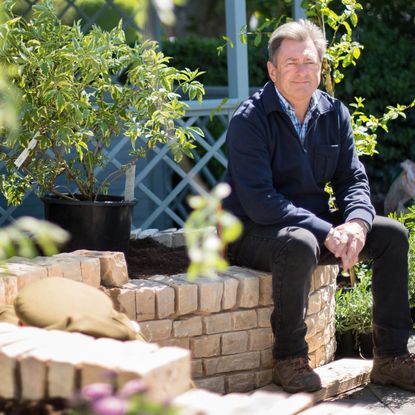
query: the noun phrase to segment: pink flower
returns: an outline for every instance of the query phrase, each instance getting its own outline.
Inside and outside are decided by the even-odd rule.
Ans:
[[[93,402],[91,406],[93,410],[96,415],[124,415],[127,407],[127,403],[123,400],[117,397],[113,396],[108,396],[97,400]]]
[[[111,385],[106,383],[95,383],[93,384],[87,385],[82,388],[81,393],[82,398],[86,400],[87,401],[94,401],[98,399],[112,395],[113,389]]]
[[[128,398],[134,395],[139,394],[145,392],[147,388],[143,380],[139,379],[135,379],[130,381],[123,385],[122,389],[120,390],[118,395],[122,398]]]

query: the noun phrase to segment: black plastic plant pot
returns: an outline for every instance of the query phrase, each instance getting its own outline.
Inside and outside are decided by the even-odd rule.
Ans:
[[[66,245],[61,249],[65,252],[70,252],[79,249],[84,249],[106,251],[120,251],[127,253],[129,243],[133,208],[137,201],[124,201],[122,197],[101,195],[95,201],[75,201],[62,199],[52,196],[46,196],[42,198],[44,205],[45,219],[58,225],[70,233],[70,239]]]
[[[336,338],[337,346],[335,354],[336,359],[348,357],[359,357],[358,350],[356,347],[355,338],[353,331],[349,330],[342,333],[336,333]]]
[[[359,333],[358,336],[359,349],[361,357],[365,358],[366,359],[372,359],[373,357],[373,342],[372,333]]]

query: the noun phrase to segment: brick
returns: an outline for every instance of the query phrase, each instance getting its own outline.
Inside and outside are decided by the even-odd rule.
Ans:
[[[0,276],[0,305],[5,304],[6,304],[6,293],[5,282],[3,281],[3,277],[1,273]]]
[[[195,383],[198,388],[205,389],[209,391],[221,394],[225,394],[225,376],[212,376],[214,377],[209,377],[201,379],[197,379],[196,378]]]
[[[266,328],[271,326],[270,318],[274,308],[273,306],[271,307],[258,308],[257,310],[258,327],[262,327]]]
[[[248,350],[248,333],[245,331],[241,331],[237,332],[233,332],[227,333],[222,334],[222,348],[221,350],[223,355],[233,354],[247,352]]]
[[[227,393],[240,392],[247,392],[253,390],[255,387],[255,373],[253,372],[244,373],[240,373],[226,376],[225,381],[225,389]]]
[[[316,369],[317,374],[320,376],[322,383],[322,389],[312,394],[315,401],[322,400],[337,395],[361,385],[369,381],[369,376],[372,365],[372,360],[352,359],[341,359]]]
[[[199,378],[203,377],[203,370],[202,359],[192,359],[191,366],[192,374],[192,378]]]
[[[143,334],[148,341],[152,342],[156,342],[162,340],[166,340],[171,337],[172,325],[172,321],[166,319],[164,320],[145,321],[140,323],[140,327]]]
[[[63,253],[52,256],[53,260],[57,261],[63,273],[63,277],[66,278],[81,282],[82,280],[82,276],[80,260],[78,255],[73,255],[69,253]]]
[[[206,357],[216,356],[220,354],[221,336],[219,335],[207,335],[203,336],[197,337],[190,339],[190,346],[192,353],[193,358],[197,358]]]
[[[208,358],[204,359],[203,363],[205,374],[208,376],[213,375],[219,373],[223,373],[235,371],[248,370],[258,368],[260,364],[260,352],[246,352],[248,353],[243,353],[225,356],[216,357]]]
[[[191,387],[191,366],[190,351],[181,348],[173,347],[163,347],[150,354],[141,357],[136,354],[128,354],[119,366],[119,370],[117,386],[122,387],[125,383],[138,377],[141,378],[148,388],[146,395],[149,399],[158,402],[165,402],[186,391]]]
[[[172,232],[161,231],[152,235],[151,238],[155,241],[167,247],[172,247],[173,243],[173,241]]]
[[[31,259],[15,256],[8,259],[8,263],[27,264],[25,265],[41,267],[46,271],[46,276],[49,276],[49,268],[56,268],[61,272],[58,272],[56,276],[63,277],[63,272],[60,267],[57,263],[57,261],[52,258],[48,257],[36,257]],[[42,278],[46,277],[45,276],[43,273]],[[56,275],[51,275],[54,276]]]
[[[265,369],[267,370],[262,370],[255,372],[255,388],[260,388],[272,383],[272,369]]]
[[[80,369],[80,385],[83,386],[94,383],[108,383],[112,384],[116,379],[116,372],[120,375],[126,375],[126,372],[130,373],[128,369],[123,365],[124,359],[139,360],[149,361],[153,354],[159,350],[158,346],[141,341],[128,341],[124,342],[108,338],[100,338],[94,340],[93,344],[89,347],[83,348],[82,353],[82,360],[79,365]],[[133,368],[134,363],[130,362]]]
[[[201,316],[195,316],[193,317],[185,318],[173,322],[173,337],[188,337],[197,336],[202,334],[202,320]]]
[[[0,274],[5,274],[11,276],[16,277],[17,289],[19,291],[31,283],[39,280],[46,277],[47,273],[46,269],[40,266],[23,263],[16,263],[9,262],[4,266],[0,267]]]
[[[45,392],[48,397],[57,397],[70,398],[76,391],[76,367],[81,361],[82,350],[95,343],[93,338],[79,333],[68,333],[56,330],[42,333],[46,340],[44,344],[39,345],[32,350],[27,351],[20,359],[19,365],[22,391],[22,398],[29,400],[38,400],[45,398]],[[77,352],[68,353],[69,349]]]
[[[122,342],[108,338],[100,338],[95,340],[91,346],[82,350],[82,360],[80,364],[80,383],[81,387],[95,383],[113,383],[115,370],[123,356],[124,350]]]
[[[189,314],[195,312],[198,308],[198,287],[194,284],[187,281],[186,274],[174,276],[173,277],[163,276],[154,276],[149,279],[169,286],[173,288],[175,292],[175,315],[184,315]]]
[[[337,345],[336,340],[334,335],[326,345],[326,349],[325,362],[328,363],[333,361],[335,357],[335,353]]]
[[[141,230],[143,231],[138,232],[137,237],[137,239],[144,239],[148,237],[150,237],[157,233],[158,233],[159,229],[155,228],[150,228],[152,229]]]
[[[309,348],[309,351],[312,352],[318,349],[323,346],[326,347],[330,342],[330,341],[334,334],[333,331],[333,324],[328,324],[324,329],[324,330],[317,333],[312,336],[306,336],[306,340],[308,344]]]
[[[102,291],[106,293],[112,300],[113,306],[116,310],[120,312],[125,313],[130,320],[136,320],[136,304],[135,293],[132,289],[118,288],[108,288],[102,287]]]
[[[120,287],[128,282],[128,272],[124,254],[121,252],[99,251],[79,250],[72,253],[75,255],[88,256],[98,258],[100,262],[101,276],[101,284],[107,287]]]
[[[156,285],[158,286],[154,286],[155,295],[156,311],[156,315],[158,319],[162,319],[167,317],[173,315],[175,311],[175,293],[173,288],[160,284]]]
[[[311,315],[319,312],[322,307],[321,294],[321,290],[318,290],[310,294],[308,302],[307,315]]]
[[[201,313],[213,313],[221,311],[222,298],[224,289],[223,282],[219,278],[215,279],[203,278],[197,278],[194,282],[198,287],[198,311]]]
[[[233,308],[236,306],[237,298],[238,284],[239,284],[237,279],[231,278],[224,275],[220,277],[223,282],[223,294],[221,308],[224,310],[228,310]]]
[[[190,339],[188,338],[182,337],[184,338],[172,338],[158,342],[159,347],[179,347],[190,350]]]
[[[30,327],[23,329],[4,323],[0,324],[3,331],[0,336],[0,371],[1,375],[0,390],[0,396],[6,399],[14,399],[19,397],[19,390],[15,380],[15,376],[18,371],[17,361],[27,352],[33,349],[39,345],[45,343],[45,331],[40,329]]]
[[[101,267],[99,258],[85,256],[81,255],[76,255],[72,253],[63,253],[56,256],[59,264],[62,268],[62,276],[68,278],[83,282],[94,287],[99,288],[101,284]],[[74,264],[75,268],[72,270],[66,270],[64,266]],[[68,260],[62,263],[62,258],[66,258]],[[80,271],[80,275],[78,275],[78,270]]]
[[[172,247],[181,247],[186,245],[185,233],[183,228],[179,229],[172,234]]]
[[[259,305],[267,306],[273,304],[272,287],[272,274],[266,273],[268,274],[260,274],[258,275],[259,281]]]
[[[97,288],[99,288],[101,284],[101,269],[100,262],[98,258],[88,257],[80,257],[80,265],[82,277],[82,282]]]
[[[306,316],[305,321],[305,323],[307,327],[307,332],[306,336],[308,336],[310,337],[316,334],[316,333],[321,330],[318,330],[317,323],[319,319],[319,315],[317,314],[313,314],[315,315],[310,315]]]
[[[255,274],[251,273],[249,269],[234,266],[229,268],[224,274],[227,275],[238,280],[239,284],[237,294],[237,306],[241,308],[248,308],[257,307],[259,300],[259,279]]]
[[[253,329],[248,331],[249,338],[248,345],[248,349],[251,351],[259,350],[260,351],[272,347],[273,343],[273,334],[271,328],[259,328]]]
[[[326,346],[324,345],[322,345],[314,351],[315,355],[315,363],[316,367],[322,366],[323,365],[326,363]]]
[[[266,369],[273,368],[274,364],[274,360],[272,352],[272,348],[268,348],[270,349],[261,350],[260,353],[260,365],[262,369]]]
[[[334,294],[330,286],[327,286],[325,287],[320,288],[321,300],[321,306],[320,310],[325,306],[331,303],[332,295]]]
[[[71,399],[77,390],[77,379],[78,371],[77,367],[80,363],[82,359],[82,355],[79,351],[88,347],[88,343],[92,343],[94,340],[92,337],[84,335],[80,333],[70,333],[70,336],[66,336],[65,344],[65,348],[59,347],[55,347],[48,359],[47,382],[47,396],[50,398],[64,398]],[[75,353],[69,354],[67,351],[68,346],[78,351]]]
[[[312,336],[306,336],[306,340],[308,345],[309,351],[309,353],[315,352],[317,349],[324,345],[323,333],[321,332],[317,332],[319,333],[316,333]]]
[[[232,325],[233,330],[243,330],[252,328],[257,327],[257,315],[256,310],[244,310],[240,311],[235,311],[231,313]]]
[[[174,289],[166,285],[153,280],[134,280],[130,280],[129,284],[133,284],[140,289],[136,295],[137,317],[141,314],[141,320],[144,320],[144,317],[148,318],[151,314],[152,306],[152,297],[148,290],[149,288],[154,292],[155,306],[155,314],[158,319],[163,319],[173,315],[175,311],[175,293]]]
[[[326,266],[318,266],[315,270],[312,276],[312,282],[313,290],[316,290],[323,286],[329,285],[331,283],[336,280],[337,275],[339,270],[338,266],[334,265],[328,265]]]
[[[142,321],[155,319],[156,315],[156,294],[154,288],[154,282],[146,280],[135,279],[122,286],[128,288],[134,291],[135,295],[136,310],[136,314],[135,321]]]
[[[311,368],[315,368],[317,367],[316,362],[316,352],[309,352],[308,354],[309,364]]]
[[[218,333],[227,332],[232,330],[232,313],[221,313],[219,314],[215,314],[208,316],[203,316],[203,330],[204,334],[213,334]]]
[[[8,275],[3,273],[0,273],[0,279],[2,279],[3,285],[3,291],[4,303],[8,305],[13,305],[16,297],[18,293],[18,284],[17,277]]]
[[[35,263],[39,264],[41,266],[45,267],[47,271],[47,277],[64,277],[64,272],[62,268],[62,264],[54,259],[53,257],[38,257],[34,258]]]

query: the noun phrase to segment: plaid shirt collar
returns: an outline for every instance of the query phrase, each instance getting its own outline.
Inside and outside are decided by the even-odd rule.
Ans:
[[[308,125],[312,115],[317,106],[318,102],[315,91],[311,97],[308,109],[307,110],[303,124],[301,124],[299,120],[295,114],[295,111],[293,107],[283,96],[275,86],[276,93],[279,100],[283,109],[287,114],[292,122],[295,129],[302,143],[304,143],[305,136],[307,131]]]

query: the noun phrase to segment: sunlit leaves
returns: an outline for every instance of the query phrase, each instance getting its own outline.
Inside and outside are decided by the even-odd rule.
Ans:
[[[23,103],[20,113],[21,132],[18,141],[1,143],[9,145],[8,153],[10,161],[21,153],[28,144],[36,131],[40,133],[36,149],[32,151],[22,170],[17,175],[32,183],[37,183],[41,191],[59,191],[55,186],[57,176],[65,174],[69,188],[78,187],[77,191],[90,200],[101,190],[94,173],[97,166],[101,166],[104,160],[103,151],[111,145],[112,138],[124,134],[130,139],[132,160],[147,153],[156,146],[166,144],[170,145],[176,161],[184,154],[190,156],[194,134],[202,132],[176,126],[175,121],[185,115],[186,105],[182,100],[182,94],[186,94],[190,99],[201,101],[204,93],[203,86],[197,79],[201,72],[188,69],[182,70],[169,66],[170,58],[163,55],[155,41],[142,41],[131,47],[125,41],[122,22],[109,33],[95,26],[86,35],[82,32],[79,23],[71,27],[63,25],[56,16],[51,1],[44,1],[33,7],[33,16],[29,22],[12,17],[0,28],[0,33],[7,41],[0,49],[0,65],[14,65],[17,69],[13,76],[13,84],[21,90]],[[24,192],[24,186],[17,186],[10,201],[20,200],[24,193],[17,197],[18,192]],[[12,163],[8,163],[10,178],[15,173]]]
[[[388,130],[388,122],[399,117],[407,118],[406,117],[405,111],[415,106],[415,100],[407,105],[398,104],[395,106],[388,106],[386,111],[382,116],[378,117],[371,115],[367,115],[363,112],[365,99],[360,97],[355,97],[355,102],[349,105],[354,108],[354,110],[351,115],[352,128],[353,130],[358,155],[372,155],[377,153],[376,149],[377,141],[377,135],[376,131],[380,128],[387,132]]]

